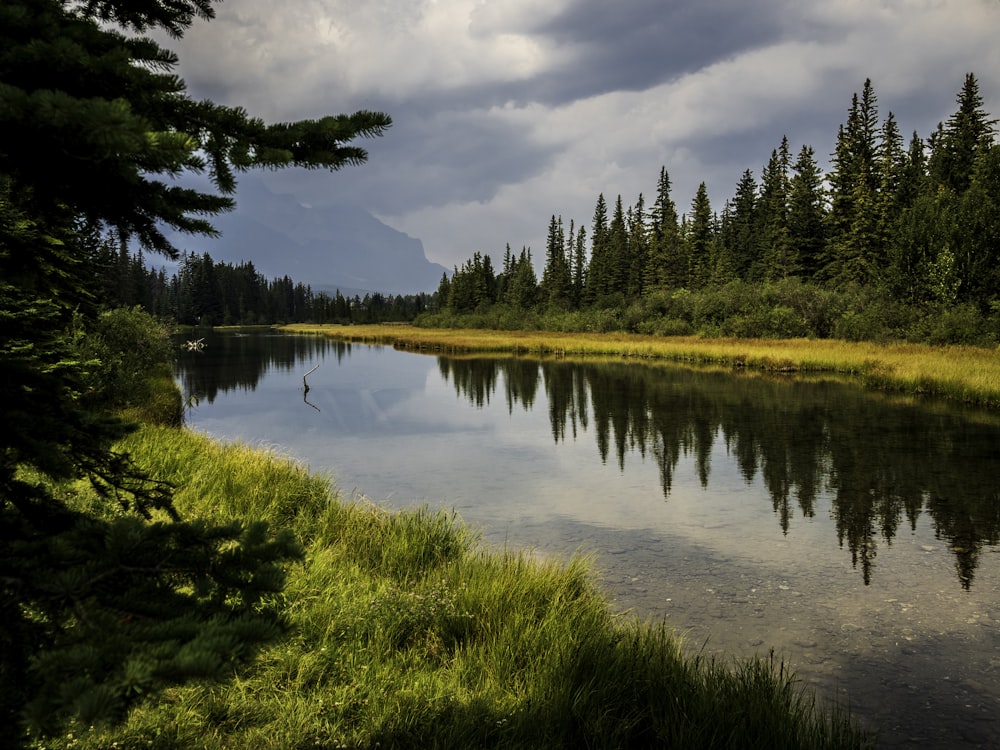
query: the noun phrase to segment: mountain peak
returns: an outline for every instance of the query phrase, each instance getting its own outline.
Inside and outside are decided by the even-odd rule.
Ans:
[[[435,291],[446,268],[427,259],[421,241],[390,227],[362,208],[346,205],[305,206],[292,195],[272,193],[259,178],[244,176],[240,183],[235,211],[214,217],[213,223],[222,236],[174,238],[181,249],[200,254],[206,252],[215,260],[236,264],[248,260],[267,278],[288,276],[296,282],[310,285],[314,291],[353,293],[409,294]]]

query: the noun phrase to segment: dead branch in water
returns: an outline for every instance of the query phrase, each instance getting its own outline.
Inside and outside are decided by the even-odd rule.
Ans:
[[[311,374],[317,370],[320,364],[318,364],[303,375],[303,380],[304,390],[307,394],[311,387],[308,384],[306,379],[309,374]]]

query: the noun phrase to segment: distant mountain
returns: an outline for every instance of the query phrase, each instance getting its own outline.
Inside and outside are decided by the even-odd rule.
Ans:
[[[249,260],[265,278],[289,276],[293,281],[310,285],[314,291],[333,292],[338,289],[347,296],[369,292],[404,294],[435,291],[446,268],[427,259],[421,241],[387,226],[364,209],[348,206],[306,207],[292,196],[272,193],[258,180],[246,175],[240,182],[235,211],[213,217],[212,223],[222,234],[218,238],[175,236],[173,240],[179,248],[198,254],[206,252],[215,260],[236,264]]]

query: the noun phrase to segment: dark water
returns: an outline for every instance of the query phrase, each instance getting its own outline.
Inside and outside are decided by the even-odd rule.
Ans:
[[[187,416],[190,426],[218,437],[268,446],[332,475],[342,492],[400,508],[426,504],[454,509],[490,543],[531,549],[541,556],[590,552],[616,607],[642,618],[667,618],[696,650],[732,656],[777,653],[823,701],[838,700],[880,733],[884,747],[1000,747],[1000,414],[868,394],[838,382],[802,382],[662,365],[439,357],[282,334],[210,335],[202,352],[182,352],[178,376],[193,405]]]

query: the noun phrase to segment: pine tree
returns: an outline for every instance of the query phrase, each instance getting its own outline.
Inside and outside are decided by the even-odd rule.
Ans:
[[[512,261],[510,282],[508,283],[506,302],[519,308],[527,310],[533,308],[537,302],[539,291],[536,275],[530,249],[525,247],[517,258]]]
[[[933,144],[929,165],[932,181],[961,195],[970,185],[978,156],[992,144],[996,121],[989,118],[982,108],[983,102],[976,77],[969,73],[957,98],[958,108],[939,132]]]
[[[508,303],[508,290],[513,271],[513,265],[515,260],[509,242],[505,245],[505,249],[501,271],[497,278],[497,299],[499,303]]]
[[[577,232],[574,249],[572,300],[574,309],[579,309],[583,303],[584,293],[586,287],[588,270],[587,266],[586,243],[586,228],[582,224]]]
[[[574,290],[574,280],[575,270],[574,265],[576,261],[575,253],[576,239],[576,228],[574,219],[570,219],[569,228],[565,236],[565,245],[563,251],[566,269],[566,282],[567,286],[566,299],[567,306],[571,308],[576,306]]]
[[[615,206],[608,229],[607,252],[607,283],[604,291],[605,295],[625,295],[632,266],[627,225],[621,195],[616,198]]]
[[[298,548],[287,534],[274,535],[258,524],[219,526],[181,521],[172,509],[170,489],[112,448],[128,428],[102,403],[84,397],[93,367],[70,332],[80,319],[93,326],[99,305],[91,263],[96,251],[90,227],[105,238],[130,239],[145,250],[177,257],[163,229],[212,234],[208,216],[231,207],[236,172],[256,166],[336,169],[365,161],[366,151],[349,143],[357,137],[380,135],[391,123],[387,116],[371,111],[267,126],[238,108],[191,100],[173,69],[178,59],[145,34],[161,30],[178,37],[198,18],[212,18],[211,0],[63,2],[59,0],[6,0],[0,7],[0,110],[5,145],[0,145],[0,382],[0,592],[0,722],[9,728],[26,717],[36,729],[51,728],[71,715],[89,721],[117,716],[138,696],[176,681],[224,675],[231,660],[278,633],[281,618],[261,601],[281,586],[280,562],[295,556]],[[52,482],[88,477],[117,513],[89,512],[67,505],[51,491]],[[172,178],[186,172],[207,172],[219,194],[179,186]],[[155,510],[175,519],[171,522],[149,523]]]
[[[497,300],[496,291],[497,287],[495,271],[493,267],[491,257],[487,254],[481,255],[476,252],[477,263],[475,269],[475,290],[474,301],[477,309],[484,309],[493,305]]]
[[[813,148],[803,145],[794,166],[789,186],[790,190],[788,218],[789,240],[791,249],[798,259],[799,272],[805,280],[813,280],[819,272],[823,248],[825,244],[825,205],[821,171],[816,163]]]
[[[490,256],[476,251],[472,258],[466,261],[460,269],[456,267],[450,282],[447,307],[458,312],[470,312],[489,307],[497,302],[497,281]]]
[[[912,206],[916,199],[925,189],[927,181],[927,164],[925,143],[914,130],[900,172],[897,187],[897,204],[901,211]]]
[[[961,240],[962,255],[956,258],[956,272],[962,283],[962,298],[979,306],[983,312],[996,311],[1000,306],[1000,144],[991,144],[979,150],[969,189],[961,196],[959,203],[958,222],[962,229]]]
[[[572,279],[565,249],[566,239],[561,216],[552,215],[548,232],[546,248],[546,261],[541,284],[542,293],[547,299],[549,305],[555,308],[567,308],[570,302]]]
[[[886,288],[896,298],[909,303],[921,302],[928,298],[927,281],[929,247],[941,245],[940,238],[930,238],[944,227],[937,218],[937,196],[929,189],[924,141],[914,132],[903,161],[896,190],[896,217],[893,234],[888,246]]]
[[[870,79],[866,79],[861,97],[853,96],[846,126],[840,127],[829,180],[831,193],[831,207],[828,216],[826,262],[823,274],[836,285],[869,282],[872,271],[869,254],[877,233],[877,209],[876,198],[879,187],[879,179],[876,163],[878,122],[877,99]]]
[[[591,251],[585,291],[585,300],[587,304],[593,304],[608,294],[611,280],[610,256],[608,230],[607,207],[603,193],[598,197],[592,222],[591,241]]]
[[[691,218],[686,237],[689,261],[688,282],[691,289],[698,289],[710,282],[712,271],[712,260],[714,256],[714,221],[706,185],[703,181],[699,186],[692,202]]]
[[[751,170],[747,169],[742,175],[731,203],[724,212],[720,238],[721,250],[728,256],[727,265],[737,279],[753,280],[754,270],[761,267],[762,244],[758,213],[758,187]]]
[[[645,270],[649,262],[650,246],[644,198],[640,193],[634,206],[629,209],[626,219],[629,269],[625,290],[626,297],[630,299],[640,297],[645,290]]]
[[[763,172],[760,198],[757,212],[759,232],[763,240],[763,252],[760,261],[760,270],[753,275],[766,281],[796,275],[798,271],[798,258],[793,254],[788,223],[790,153],[787,137],[783,137],[779,149],[773,151],[770,159]]]
[[[676,207],[671,197],[671,183],[666,167],[661,167],[658,183],[656,198],[651,210],[651,221],[649,250],[646,265],[644,286],[648,289],[658,287],[678,288],[684,284],[680,270],[687,263],[683,259],[683,246],[680,237]]]
[[[874,234],[868,252],[869,281],[879,283],[884,289],[889,283],[889,270],[892,238],[896,233],[902,207],[900,193],[906,166],[906,153],[903,147],[903,140],[891,111],[883,122],[877,154],[877,170],[879,185],[875,200],[875,223]]]

